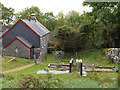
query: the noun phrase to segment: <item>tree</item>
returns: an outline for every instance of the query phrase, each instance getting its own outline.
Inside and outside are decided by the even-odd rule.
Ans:
[[[20,18],[25,19],[31,19],[31,15],[33,12],[34,10],[34,14],[35,13],[37,17],[36,17],[38,21],[42,23],[47,29],[51,31],[52,30],[54,30],[56,22],[55,24],[55,15],[54,17],[53,12],[49,12],[44,14],[41,12],[40,13],[40,9],[37,7],[33,6],[29,8],[25,8],[23,11],[16,13],[15,18],[16,16],[16,21],[15,22],[19,20]]]
[[[36,17],[38,21],[42,22],[41,21],[41,18],[43,14],[43,13],[39,11],[41,10],[37,7],[33,6],[29,8],[28,7],[26,8],[20,12],[18,12],[15,14],[16,20],[15,22],[19,20],[20,18],[25,19],[31,19],[31,14],[34,12],[35,13],[37,17]]]
[[[4,5],[0,3],[1,8],[0,6],[1,10],[2,8],[2,14],[3,24],[8,24],[12,22],[13,21],[14,9],[12,8],[8,8],[4,6]]]
[[[93,7],[93,11],[88,14],[91,14],[94,18],[95,22],[92,23],[98,26],[98,28],[97,26],[95,30],[94,28],[95,32],[95,38],[93,42],[94,43],[96,47],[101,48],[116,47],[120,46],[120,44],[118,44],[118,31],[119,33],[118,28],[119,26],[117,21],[119,17],[114,14],[117,13],[115,14],[119,13],[118,6],[119,8],[119,3],[115,2],[84,2],[83,5],[87,5],[88,6]]]
[[[78,51],[85,46],[85,45],[87,41],[87,40],[84,39],[87,38],[83,36],[83,33],[81,33],[77,30],[74,29],[74,28],[64,25],[60,27],[58,27],[58,28],[54,33],[55,36],[54,36],[57,40],[55,41],[59,43],[57,44],[58,46],[58,50],[63,50],[67,52],[71,51],[74,52]]]
[[[50,12],[43,14],[42,19],[41,21],[44,26],[49,30],[51,31],[55,29],[56,22],[55,17],[53,14],[53,12]]]
[[[67,19],[67,23],[68,25],[74,27],[72,28],[78,29],[79,26],[81,22],[81,18],[78,12],[74,11],[72,11],[68,13],[65,17]]]
[[[56,17],[56,28],[59,27],[60,27],[67,24],[65,23],[67,22],[65,18],[65,14],[64,16],[63,12],[59,12],[58,15],[56,15],[55,19]]]
[[[58,28],[54,34],[54,36],[57,40],[59,47],[58,49],[63,50],[68,49],[67,44],[70,43],[69,39],[71,31],[71,28],[66,26],[65,24],[64,26],[58,27]]]

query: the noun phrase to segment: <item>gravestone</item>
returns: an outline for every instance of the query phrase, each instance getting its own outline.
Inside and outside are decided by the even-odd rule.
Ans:
[[[2,53],[2,57],[4,57],[4,50]]]
[[[34,63],[37,64],[37,61],[35,53],[33,56],[34,56]]]
[[[61,63],[64,58],[64,51],[54,51],[52,52],[53,58],[56,58],[56,63],[58,63],[58,61],[57,57],[59,57],[60,55],[61,59]]]

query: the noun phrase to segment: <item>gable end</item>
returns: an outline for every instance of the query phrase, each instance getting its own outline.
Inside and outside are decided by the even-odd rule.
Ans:
[[[3,38],[13,27],[21,21],[23,23],[33,32],[39,37],[41,36],[39,35],[31,28],[24,22],[20,19],[19,21],[15,23],[12,27],[5,32],[2,36]]]
[[[3,48],[6,48],[16,40],[17,40],[25,46],[30,49],[31,47],[28,46],[17,37],[6,46]]]

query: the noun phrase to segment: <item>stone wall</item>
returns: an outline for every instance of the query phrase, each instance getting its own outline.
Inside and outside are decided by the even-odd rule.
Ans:
[[[47,54],[48,42],[50,37],[49,34],[46,35],[40,38],[40,45],[41,51],[40,49],[41,53]]]
[[[37,59],[40,55],[40,48],[34,48],[34,53],[36,56]]]
[[[20,42],[17,40],[16,40],[6,48],[4,50],[4,54],[7,56],[12,56],[24,58],[30,58],[30,49],[29,49]],[[18,52],[16,52],[16,48],[18,48]]]
[[[38,58],[42,59],[40,60],[45,59],[47,53],[48,43],[49,39],[50,41],[50,34],[48,34],[42,37],[40,37],[40,57]]]
[[[110,49],[106,49],[105,52],[105,53],[107,57],[112,59],[113,61],[113,63],[120,63],[120,48],[108,48]]]

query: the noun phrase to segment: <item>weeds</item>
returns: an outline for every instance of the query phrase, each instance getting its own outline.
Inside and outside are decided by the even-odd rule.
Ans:
[[[23,75],[22,76],[19,80],[18,85],[17,83],[16,87],[21,88],[55,88],[55,87],[59,88],[61,84],[62,81],[59,79],[55,77],[51,77],[53,76],[50,74],[47,75],[47,77],[39,77],[38,75],[34,74],[26,74],[28,75],[25,74]]]

